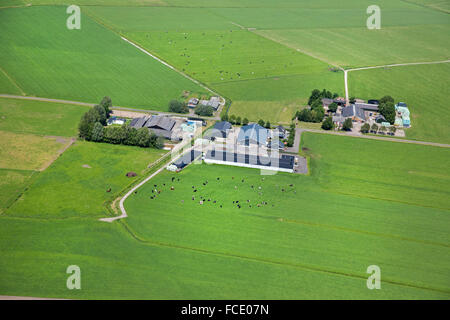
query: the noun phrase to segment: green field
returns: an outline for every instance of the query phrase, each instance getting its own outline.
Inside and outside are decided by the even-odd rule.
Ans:
[[[90,107],[67,104],[45,102],[4,98],[0,98],[0,130],[18,133],[28,133],[42,135],[46,135],[70,137],[78,135],[78,124],[83,113],[87,111]]]
[[[167,110],[168,100],[180,98],[184,90],[195,92],[204,92],[204,89],[153,59],[124,41],[116,34],[90,19],[88,15],[82,14],[82,30],[67,30],[66,25],[67,14],[64,7],[30,7],[0,10],[0,45],[2,49],[0,53],[0,67],[24,90],[27,95],[87,102],[96,102],[106,95],[111,97],[114,105],[160,110]],[[11,93],[8,88],[0,87],[1,93]]]
[[[74,298],[245,299],[318,299],[322,298],[361,299],[410,299],[450,298],[448,248],[450,244],[448,211],[450,207],[448,189],[450,178],[443,169],[448,165],[448,149],[307,133],[303,137],[303,150],[311,156],[311,176],[283,174],[262,177],[257,170],[221,166],[193,165],[176,175],[165,171],[145,185],[125,203],[129,216],[124,222],[111,224],[83,218],[57,219],[59,215],[48,215],[43,219],[18,219],[10,209],[1,219],[0,227],[4,236],[0,242],[2,283],[1,294]],[[82,291],[65,289],[66,267],[72,264],[80,265],[82,272]],[[365,269],[372,264],[380,265],[382,272],[382,290],[367,290]],[[24,197],[22,208],[31,207],[35,199]],[[417,188],[403,192],[404,185],[413,180]],[[155,183],[161,192],[154,200],[150,199]],[[66,163],[65,153],[50,170]],[[211,200],[201,206],[198,202],[201,196]],[[37,182],[28,190],[30,194],[39,187]],[[240,200],[242,208],[238,209],[232,201]],[[371,156],[375,153],[384,155],[374,161]],[[46,278],[46,286],[40,285],[38,279]],[[105,198],[89,199],[97,204]],[[40,203],[44,207],[53,207],[48,203]],[[79,211],[81,205],[70,204]],[[14,234],[18,232],[24,236],[18,238]],[[268,204],[257,207],[263,200]],[[193,193],[192,184],[199,190]],[[99,146],[86,143],[81,146]],[[43,180],[45,172],[37,180]]]
[[[126,173],[132,171],[136,172],[138,176],[142,175],[147,166],[163,155],[165,151],[154,149],[142,149],[135,147],[111,145],[98,143],[78,142],[69,149],[55,162],[36,179],[29,189],[9,210],[6,214],[16,216],[65,218],[70,217],[102,217],[105,213],[104,203],[112,198],[135,180],[137,178],[126,178]],[[106,191],[111,188],[110,192]]]
[[[407,137],[413,139],[446,143],[450,144],[450,132],[449,125],[450,117],[448,111],[448,97],[450,94],[450,83],[449,79],[450,69],[450,64],[446,64],[426,65],[358,71],[349,73],[349,87],[350,95],[355,95],[364,99],[379,98],[388,94],[392,96],[398,101],[403,101],[407,103],[411,111],[411,123],[412,127],[406,131]]]
[[[0,168],[0,216],[5,209],[15,201],[18,196],[25,188],[29,182],[33,174],[36,174],[36,172],[31,170],[13,170]]]

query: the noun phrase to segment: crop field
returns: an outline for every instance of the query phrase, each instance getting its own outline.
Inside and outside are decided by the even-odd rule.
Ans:
[[[67,104],[45,102],[5,98],[0,98],[0,130],[18,133],[27,133],[41,135],[72,137],[78,135],[78,124],[82,116],[90,107]]]
[[[13,170],[0,168],[0,216],[6,208],[15,201],[17,197],[25,188],[33,174],[37,174],[32,170]]]
[[[446,143],[450,143],[450,131],[449,127],[450,115],[446,112],[448,109],[448,97],[450,94],[450,64],[438,64],[436,65],[428,65],[410,66],[395,68],[366,70],[349,73],[349,90],[351,95],[356,95],[362,98],[378,98],[388,94],[399,100],[406,102],[411,111],[411,118],[412,128],[407,130],[407,137],[413,139]]]
[[[442,186],[449,178],[436,163],[449,158],[447,149],[306,133],[303,137],[303,150],[311,156],[312,176],[282,174],[262,177],[257,170],[211,165],[192,165],[177,175],[165,171],[150,181],[125,203],[129,217],[119,223],[109,224],[71,215],[72,219],[53,219],[59,215],[49,215],[44,219],[17,219],[11,209],[1,217],[0,230],[4,236],[0,242],[2,282],[2,294],[74,298],[99,298],[222,299],[233,298],[246,299],[358,298],[375,299],[410,298],[414,299],[449,298],[448,248],[449,244],[448,192],[442,196]],[[418,193],[407,195],[394,191],[404,183],[397,176],[414,170],[413,179],[417,179],[430,198],[441,194],[441,200],[431,205],[423,197],[410,204],[403,203],[415,197]],[[65,285],[65,268],[74,261],[83,269],[83,290],[66,290]],[[373,152],[390,155],[380,161],[380,169],[401,171],[390,179],[390,171],[382,182],[379,171],[366,170],[364,158]],[[383,290],[366,290],[366,267],[373,264],[380,265],[383,275]],[[331,167],[345,162],[356,170],[347,183],[339,185],[343,178]],[[374,186],[366,194],[360,192],[367,180]],[[390,169],[389,164],[403,162],[403,167]],[[25,197],[23,202],[30,206],[34,199]],[[18,240],[10,230],[24,234]],[[37,279],[46,278],[46,286],[41,286]],[[419,153],[417,160],[407,158],[413,153]],[[154,188],[162,192],[152,199]],[[56,162],[66,163],[65,154]],[[382,190],[372,198],[373,190]],[[206,200],[202,206],[198,202],[202,197]],[[99,196],[93,203],[105,199]],[[393,144],[397,153],[390,152]],[[26,277],[30,282],[19,281]],[[43,208],[51,205],[40,203]]]
[[[26,193],[8,210],[7,214],[17,216],[66,218],[79,216],[88,217],[102,217],[105,213],[104,203],[134,181],[136,179],[126,177],[126,173],[133,171],[140,176],[148,165],[163,155],[165,151],[154,149],[141,149],[137,147],[120,146],[97,143],[78,142],[69,149],[55,162],[37,178]]]
[[[106,95],[111,97],[114,105],[137,107],[145,109],[167,110],[169,100],[180,98],[184,90],[195,92],[204,92],[203,88],[163,65],[124,41],[115,33],[91,20],[87,15],[83,15],[81,30],[67,30],[66,25],[67,14],[64,7],[30,7],[28,8],[0,9],[0,45],[3,49],[0,53],[0,66],[23,90],[27,95],[95,103]],[[9,93],[7,88],[0,87],[0,92]]]

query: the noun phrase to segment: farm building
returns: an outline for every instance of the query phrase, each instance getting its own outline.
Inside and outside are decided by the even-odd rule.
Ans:
[[[172,163],[172,165],[176,166],[179,171],[194,161],[202,155],[201,151],[191,150],[192,151],[188,152]]]
[[[350,118],[354,121],[365,121],[365,113],[363,109],[354,104],[343,108],[342,111],[342,116],[345,118]]]
[[[200,100],[199,102],[201,105],[210,106],[215,110],[217,110],[219,108],[220,104],[220,98],[218,97],[211,97],[210,100]]]
[[[213,150],[209,150],[204,158],[205,163],[215,164],[219,164],[251,168],[285,172],[294,173],[295,157],[290,155],[281,155],[281,157],[260,156],[256,155],[242,154],[220,151]]]
[[[407,103],[400,102],[399,103],[395,105],[395,108],[396,112],[400,114],[402,119],[402,126],[405,127],[410,127],[411,124],[410,119],[410,112],[406,104]]]
[[[322,103],[324,107],[328,107],[330,104],[335,103],[339,106],[344,106],[345,104],[346,103],[344,98],[341,98],[339,97],[335,99],[325,98],[322,99]]]
[[[199,101],[199,99],[195,98],[191,98],[188,102],[188,107],[190,108],[194,108],[198,105]]]
[[[339,128],[342,126],[345,120],[345,116],[344,118],[341,114],[337,115],[336,115],[332,117],[332,120],[335,126]]]
[[[173,140],[180,140],[182,137],[182,133],[181,126],[182,122],[178,122],[175,120],[169,117],[153,115],[154,116],[147,116],[139,118],[133,119],[129,125],[134,128],[139,129],[144,127],[149,129],[149,131],[155,134],[160,137]]]
[[[355,106],[365,111],[378,112],[379,108],[378,109],[378,104],[355,103]]]
[[[280,125],[275,128],[274,132],[277,133],[278,137],[282,139],[284,139],[286,136],[287,130],[281,125]]]
[[[229,133],[232,128],[232,126],[230,122],[224,121],[220,121],[222,122],[217,122],[210,131],[207,137],[223,138],[227,138]]]
[[[248,146],[251,145],[266,146],[269,136],[269,130],[264,128],[258,124],[251,124],[242,127],[239,132],[237,139],[237,143]]]

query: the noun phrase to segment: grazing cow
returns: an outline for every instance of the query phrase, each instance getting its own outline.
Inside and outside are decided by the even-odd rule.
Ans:
[[[172,185],[170,189],[171,190],[172,190],[173,192],[174,188]]]
[[[107,191],[108,193],[111,192],[111,188],[110,187]]]

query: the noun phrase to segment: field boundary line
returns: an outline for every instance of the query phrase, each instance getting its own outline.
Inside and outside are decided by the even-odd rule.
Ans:
[[[23,96],[27,95],[26,94],[23,89],[19,86],[17,82],[12,79],[13,78],[9,76],[9,75],[4,69],[0,67],[0,71],[2,71],[2,72],[8,79],[13,85],[17,87]]]

